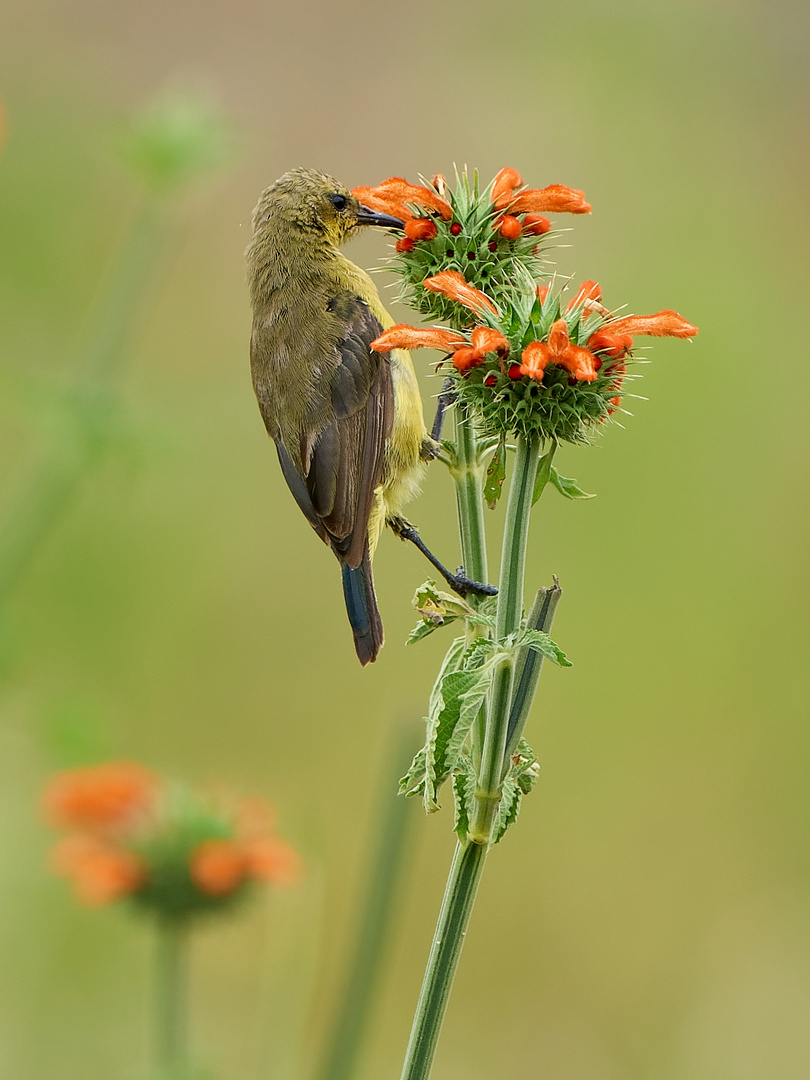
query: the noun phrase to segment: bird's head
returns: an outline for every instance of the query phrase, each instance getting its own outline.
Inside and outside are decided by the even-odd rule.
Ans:
[[[288,171],[263,192],[253,214],[254,241],[269,236],[280,228],[296,230],[317,240],[339,247],[359,228],[371,225],[392,228],[401,228],[403,224],[399,219],[366,208],[345,186],[326,174],[310,169],[299,168]]]

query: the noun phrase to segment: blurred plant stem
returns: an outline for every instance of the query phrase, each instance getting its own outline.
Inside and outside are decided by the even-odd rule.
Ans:
[[[135,215],[97,303],[86,341],[80,350],[82,365],[66,403],[71,439],[53,440],[19,482],[16,491],[5,500],[0,527],[0,607],[4,604],[38,554],[47,536],[75,497],[82,482],[92,467],[102,460],[110,439],[124,361],[143,308],[143,299],[166,244],[170,214],[168,205],[159,197],[147,196]]]
[[[520,739],[539,675],[540,665],[527,658],[537,654],[524,646],[521,650],[505,648],[493,678],[491,690],[473,727],[473,750],[477,771],[473,812],[465,840],[456,847],[418,1001],[401,1080],[428,1080],[453,982],[483,869],[493,836],[493,821],[503,793],[503,783],[512,750]],[[521,630],[527,538],[540,450],[540,439],[519,437],[505,520],[495,626],[495,640],[504,644]],[[463,556],[467,570],[480,580],[487,580],[483,529],[482,452],[471,417],[456,414],[456,444],[451,471],[456,483]],[[552,590],[541,590],[530,613],[529,628],[546,630],[550,627],[560,590],[556,584]]]
[[[76,376],[61,400],[68,432],[54,438],[20,478],[0,510],[0,610],[35,558],[48,535],[76,495],[83,479],[103,458],[114,435],[123,368],[144,308],[144,301],[167,246],[182,196],[206,173],[226,159],[227,137],[217,108],[199,95],[174,94],[155,99],[132,119],[117,149],[131,176],[144,192],[94,307],[86,337],[79,349]]]
[[[173,918],[159,918],[157,922],[155,980],[154,1044],[155,1080],[185,1080],[189,1073],[187,1050],[188,963],[189,930],[186,921]]]
[[[390,792],[407,768],[413,753],[414,738],[411,724],[396,723],[387,767],[382,770],[382,783],[377,799],[382,811],[376,846],[368,868],[365,899],[358,925],[355,949],[348,976],[339,994],[333,1032],[316,1075],[317,1080],[347,1080],[356,1075],[356,1066],[374,1001],[383,964],[388,936],[393,923],[399,888],[409,853],[412,815],[405,799],[390,799]]]

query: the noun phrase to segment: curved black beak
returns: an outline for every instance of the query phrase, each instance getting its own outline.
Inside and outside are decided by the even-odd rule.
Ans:
[[[360,208],[357,214],[356,219],[358,225],[376,226],[401,230],[404,226],[404,222],[397,218],[387,214],[377,212],[361,204]]]

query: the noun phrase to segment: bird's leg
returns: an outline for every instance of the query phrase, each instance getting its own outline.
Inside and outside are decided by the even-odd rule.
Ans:
[[[446,413],[449,407],[454,404],[457,398],[458,394],[453,388],[453,380],[447,377],[444,382],[442,390],[437,401],[437,407],[433,425],[431,432],[431,438],[437,443],[441,442],[444,421]]]
[[[459,567],[455,574],[451,573],[436,557],[424,543],[413,525],[403,518],[396,516],[387,518],[387,523],[399,538],[412,542],[416,546],[441,575],[451,588],[463,598],[470,592],[486,596],[497,596],[498,589],[491,585],[478,582],[466,577],[463,572],[463,567]]]

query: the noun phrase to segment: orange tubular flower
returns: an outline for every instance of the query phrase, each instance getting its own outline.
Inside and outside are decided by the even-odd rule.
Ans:
[[[547,217],[534,213],[530,213],[525,215],[523,222],[523,230],[526,235],[543,235],[551,230],[551,222]]]
[[[515,217],[508,214],[494,222],[494,227],[498,229],[499,234],[504,238],[513,240],[521,236],[522,228],[521,222]]]
[[[588,348],[592,351],[604,352],[613,359],[619,359],[627,355],[633,347],[633,335],[652,336],[671,336],[681,338],[689,338],[698,333],[698,329],[673,310],[664,310],[653,315],[645,316],[628,316],[608,322],[591,336],[588,341]]]
[[[352,194],[364,204],[372,209],[391,214],[406,222],[416,216],[405,204],[415,204],[434,211],[445,220],[450,220],[452,216],[452,209],[448,203],[433,191],[425,187],[410,184],[402,177],[393,177],[384,181],[375,188],[359,187],[352,189]]]
[[[224,839],[213,839],[200,843],[191,855],[189,870],[192,881],[202,893],[215,897],[222,897],[234,892],[244,880],[248,872],[248,860],[242,846],[235,841]]]
[[[655,336],[671,336],[681,338],[688,338],[698,334],[698,328],[691,324],[677,313],[671,310],[663,310],[652,315],[646,316],[628,316],[606,323],[602,330],[607,334],[613,335],[620,334]]]
[[[108,829],[124,828],[135,823],[154,809],[158,792],[159,780],[152,772],[136,763],[124,761],[67,771],[56,775],[47,786],[43,795],[43,807],[48,821],[57,827],[74,827],[96,829]]]
[[[469,284],[460,272],[453,270],[449,270],[425,279],[423,283],[424,287],[434,292],[439,293],[463,305],[478,315],[484,310],[497,315],[497,309],[485,294]]]
[[[601,302],[602,298],[601,286],[593,280],[588,280],[583,282],[578,291],[574,297],[567,306],[566,311],[569,312],[582,305],[587,301]]]
[[[532,342],[523,350],[522,356],[521,373],[537,380],[541,381],[546,365],[552,362],[568,371],[575,380],[591,382],[597,378],[597,368],[594,356],[589,350],[571,343],[568,335],[567,324],[564,319],[558,319],[550,328],[548,343]]]
[[[466,345],[465,339],[457,332],[434,328],[417,328],[404,324],[396,324],[385,331],[371,343],[371,348],[377,351],[387,351],[394,348],[409,349],[432,348],[445,352],[449,352],[461,346]]]
[[[586,201],[583,192],[563,185],[554,184],[542,189],[529,189],[518,194],[507,206],[512,214],[527,213],[567,212],[577,214],[591,213],[592,206]]]
[[[436,237],[438,230],[436,224],[429,219],[423,218],[412,218],[405,223],[404,233],[406,237],[414,241],[419,241],[430,240]]]
[[[145,863],[134,853],[116,846],[96,836],[81,834],[75,834],[65,838],[55,848],[50,859],[53,871],[72,880],[79,900],[89,906],[100,906],[131,894],[143,884],[147,876]]]
[[[491,200],[496,208],[503,209],[513,201],[515,189],[523,186],[524,181],[518,172],[509,166],[501,169],[494,179],[491,194]]]

